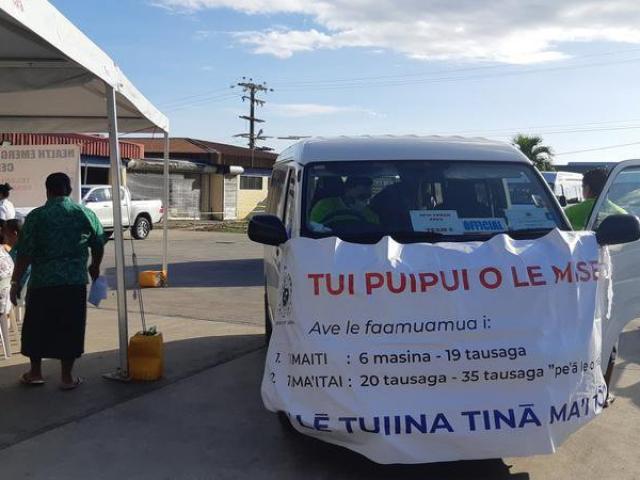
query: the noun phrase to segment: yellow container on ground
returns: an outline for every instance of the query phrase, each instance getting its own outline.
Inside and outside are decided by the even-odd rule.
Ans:
[[[143,271],[139,273],[139,284],[141,288],[156,288],[164,286],[166,279],[166,274],[161,271]]]
[[[163,374],[163,338],[161,333],[153,335],[144,335],[139,333],[131,337],[129,344],[129,375],[132,380],[151,381],[160,379]]]

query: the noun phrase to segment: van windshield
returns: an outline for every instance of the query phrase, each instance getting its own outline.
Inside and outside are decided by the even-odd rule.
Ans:
[[[352,241],[377,241],[381,236],[390,235],[401,241],[454,240],[486,239],[498,233],[508,233],[517,238],[532,238],[543,235],[555,227],[567,228],[558,209],[531,165],[517,163],[445,161],[377,161],[351,162],[320,162],[311,164],[306,168],[304,188],[302,234],[314,238],[336,235]]]

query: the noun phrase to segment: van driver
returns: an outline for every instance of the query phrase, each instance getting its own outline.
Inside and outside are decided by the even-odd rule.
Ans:
[[[379,218],[368,206],[368,202],[372,195],[372,179],[368,177],[348,177],[345,183],[342,195],[325,198],[318,201],[311,210],[309,220],[314,224],[319,224],[325,227],[330,228],[343,224],[354,224],[363,223],[377,225],[380,223]]]

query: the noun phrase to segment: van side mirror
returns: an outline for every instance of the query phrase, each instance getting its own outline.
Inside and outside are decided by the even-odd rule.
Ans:
[[[563,208],[567,206],[568,204],[568,202],[566,196],[562,195],[558,197],[557,197],[560,204]]]
[[[596,238],[599,245],[614,245],[632,242],[640,239],[640,221],[637,217],[632,215],[617,214],[606,217],[596,230]]]
[[[276,215],[260,214],[252,217],[249,222],[248,229],[248,237],[255,242],[267,245],[278,246],[286,242],[288,238],[285,227],[281,220]]]

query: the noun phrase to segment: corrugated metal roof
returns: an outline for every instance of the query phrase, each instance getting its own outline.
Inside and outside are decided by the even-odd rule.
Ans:
[[[232,165],[247,167],[253,166],[259,168],[271,168],[277,158],[277,154],[256,150],[253,154],[253,160],[251,150],[247,148],[226,144],[184,137],[171,137],[170,142],[170,157],[178,159],[183,158],[205,160],[215,164]],[[161,156],[164,150],[164,138],[129,137],[131,141],[144,145],[146,156]]]
[[[217,150],[210,148],[208,148],[199,143],[188,138],[170,138],[170,150],[173,155],[182,154],[195,154],[210,153],[217,154]],[[130,137],[129,139],[133,142],[143,145],[146,153],[164,153],[164,138]]]
[[[14,145],[44,145],[67,144],[73,144],[81,146],[81,155],[90,155],[104,157],[109,157],[110,153],[109,138],[98,136],[78,134],[66,134],[44,133],[31,134],[27,133],[0,133],[0,143],[7,141]],[[120,141],[120,150],[122,158],[135,159],[143,158],[145,154],[144,146],[140,144],[124,141]]]

